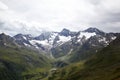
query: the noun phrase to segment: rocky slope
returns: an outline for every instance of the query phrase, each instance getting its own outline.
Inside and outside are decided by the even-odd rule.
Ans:
[[[85,61],[80,62],[72,64],[63,68],[58,69],[57,68],[55,72],[51,73],[53,75],[49,76],[48,80],[120,80],[120,36],[118,36],[115,40],[110,43],[110,45],[109,45],[101,50],[102,51],[99,51],[94,55]]]
[[[76,51],[83,53],[83,52],[87,53],[84,51],[88,50],[92,51],[93,48],[97,53],[97,50],[102,48],[108,45],[111,41],[115,39],[117,37],[114,34],[110,33],[106,33],[96,28],[89,28],[83,31],[74,32],[67,29],[64,29],[60,32],[44,32],[40,34],[40,35],[36,37],[32,37],[31,35],[27,35],[19,34],[15,36],[14,37],[16,42],[20,45],[25,46],[30,48],[39,50],[44,52],[48,55],[53,56],[51,57],[58,58],[63,57],[70,54],[75,53],[75,51]]]
[[[81,64],[82,61],[85,61],[92,57],[92,56],[100,54],[100,60],[102,56],[103,58],[104,56],[105,55],[101,55],[100,52],[102,50],[104,54],[104,49],[102,48],[105,48],[105,53],[106,55],[108,50],[110,50],[104,47],[111,45],[116,46],[113,50],[113,48],[109,48],[113,51],[119,52],[119,41],[118,37],[116,40],[116,36],[120,34],[110,33],[106,33],[98,29],[94,28],[89,28],[83,31],[74,32],[67,29],[64,29],[60,32],[44,32],[42,33],[38,36],[34,37],[29,34],[30,35],[24,34],[18,34],[13,37],[10,36],[5,34],[4,33],[0,34],[0,79],[3,80],[38,80],[40,79],[45,80],[52,74],[49,74],[49,70],[52,68],[59,68],[63,67],[68,66],[67,68],[71,70],[68,65],[72,65],[71,63],[75,62],[73,65],[77,65],[75,63],[78,62],[80,62],[77,67],[83,64]],[[63,77],[64,79],[65,80],[72,78],[73,79],[77,80],[77,79],[79,75],[76,77],[74,74],[69,78],[69,72],[68,70],[67,76]],[[54,79],[56,80],[58,79],[53,76],[52,75],[52,80]],[[108,58],[105,54],[106,61]],[[111,58],[116,64],[116,57],[115,61]],[[94,59],[91,63],[91,64],[94,63]],[[77,69],[74,73],[76,74]],[[87,62],[85,63],[88,65],[89,65]],[[63,76],[61,72],[60,75]],[[62,78],[60,77],[61,79],[59,80],[62,80]]]
[[[15,42],[15,39],[11,37],[10,36],[3,33],[1,34],[0,35],[0,80],[25,80],[23,79],[27,80],[31,80],[29,79],[34,77],[33,73],[34,74],[39,75],[40,77],[42,76],[43,78],[46,77],[47,74],[42,75],[39,73],[43,73],[43,71],[40,71],[45,68],[46,70],[51,67],[51,60],[46,57],[42,52],[38,52],[38,51],[31,50],[25,47],[23,47]]]

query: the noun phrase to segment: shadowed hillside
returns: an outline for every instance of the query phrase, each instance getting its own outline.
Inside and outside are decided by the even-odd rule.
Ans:
[[[120,80],[120,35],[119,37],[112,42],[111,42],[109,46],[106,47],[100,51],[95,55],[91,57],[91,58],[84,62],[81,62],[74,64],[71,65],[57,70],[56,73],[53,73],[52,76],[49,77],[49,80]]]

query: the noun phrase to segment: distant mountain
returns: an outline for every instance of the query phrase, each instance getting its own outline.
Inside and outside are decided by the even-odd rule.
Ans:
[[[95,80],[95,79],[99,80],[114,80],[119,79],[119,67],[117,67],[119,62],[119,40],[120,40],[118,36],[120,35],[119,33],[106,33],[96,28],[88,28],[87,30],[81,31],[76,32],[65,29],[59,32],[43,32],[39,34],[41,35],[35,37],[29,34],[18,34],[12,37],[3,33],[1,34],[0,35],[0,80],[47,80],[48,77],[48,80],[77,80],[82,78],[84,80]],[[103,79],[102,78],[104,72],[99,72],[99,68],[106,71],[105,75]],[[111,76],[110,79],[107,79],[105,76]],[[93,74],[97,74],[95,76],[91,75]],[[114,73],[114,76],[112,76],[111,75]],[[111,65],[113,65],[113,69],[112,67]],[[58,69],[56,68],[60,68],[60,70]],[[58,70],[57,72],[55,71]],[[99,77],[100,74],[100,79]]]
[[[85,30],[84,31],[84,32],[88,32],[91,33],[95,32],[95,33],[100,35],[101,33],[101,35],[106,33],[104,33],[104,32],[96,28],[93,28],[91,27]]]
[[[31,45],[29,41],[30,40],[32,40],[34,38],[30,35],[28,35],[18,34],[14,36],[16,42],[20,45],[27,46]]]
[[[65,37],[70,36],[72,37],[75,36],[77,32],[73,32],[69,30],[64,28],[59,34],[61,36],[67,36]]]
[[[15,43],[15,42],[14,38],[10,37],[10,36],[3,33],[1,34],[0,35],[0,45],[1,47],[4,46],[10,47],[18,45]]]
[[[91,57],[85,61],[80,62],[72,64],[63,68],[57,69],[54,73],[53,72],[51,76],[49,76],[48,80],[120,80],[120,37],[119,35],[116,39],[109,43],[111,44],[109,45],[96,53],[96,54]]]
[[[66,42],[60,45],[56,46],[51,49],[52,51],[53,56],[57,58],[60,57],[64,57],[62,58],[60,59],[66,59],[65,57],[67,57],[68,61],[72,62],[76,62],[77,61],[82,60],[93,55],[93,53],[95,53],[101,49],[107,46],[107,44],[108,46],[110,42],[116,38],[115,34],[107,33],[104,32],[95,28],[89,28],[89,29],[82,31],[76,32],[74,36],[72,37],[70,37],[70,38],[71,39]],[[69,38],[69,37],[67,38],[68,40]],[[69,56],[69,60],[68,58]]]
[[[111,41],[115,39],[116,37],[115,35],[110,33],[106,33],[96,28],[89,28],[83,31],[74,32],[64,28],[61,32],[44,32],[40,34],[40,35],[36,37],[32,37],[31,35],[27,35],[19,34],[15,36],[14,37],[16,42],[20,45],[28,47],[34,49],[32,48],[45,52],[55,58],[63,57],[66,56],[70,56],[70,60],[72,61],[71,57],[74,55],[75,56],[80,57],[78,58],[83,57],[83,58],[87,56],[87,55],[83,54],[86,56],[80,56],[81,54],[82,52],[82,54],[90,51],[94,51],[94,52],[108,45]],[[71,53],[76,53],[76,51],[78,55],[79,53],[79,56],[75,54],[75,55]],[[89,55],[91,55],[90,53]]]
[[[28,79],[34,77],[33,74],[35,74],[39,75],[43,77],[47,77],[44,75],[40,75],[45,73],[42,73],[44,72],[39,70],[41,69],[48,68],[48,70],[51,66],[51,59],[47,59],[49,58],[47,57],[41,52],[35,51],[36,50],[31,50],[26,47],[22,46],[24,44],[20,45],[22,44],[17,44],[14,38],[10,36],[3,33],[1,34],[0,35],[0,80],[27,80],[25,79],[30,80]],[[28,40],[32,37],[28,38],[30,37],[26,35],[22,35],[20,34],[16,36],[15,35],[16,39],[17,39],[21,41],[21,40],[26,41],[24,40]],[[37,73],[36,70],[36,69],[39,69]],[[33,73],[31,75],[31,71],[35,73]]]
[[[83,60],[90,57],[100,50],[108,45],[109,45],[109,43],[115,39],[116,39],[116,36],[112,34],[106,33],[104,35],[102,34],[103,35],[99,34],[100,35],[97,34],[91,37],[86,40],[84,38],[83,43],[83,44],[75,49],[74,50],[74,51],[70,53],[73,53],[68,56],[70,57],[69,61],[74,62],[81,60]]]

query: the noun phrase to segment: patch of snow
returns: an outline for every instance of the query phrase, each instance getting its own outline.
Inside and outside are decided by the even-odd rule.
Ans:
[[[70,53],[74,50],[72,49],[71,48],[68,54],[72,54]]]
[[[95,36],[97,34],[95,32],[91,33],[87,32],[80,32],[80,36],[79,34],[77,42],[81,42],[82,45],[82,43],[83,38],[82,40],[83,36],[85,36],[85,40],[89,39],[91,36]]]
[[[105,37],[102,38],[97,41],[101,42],[104,42],[106,44],[104,45],[109,45],[109,41],[107,41]]]
[[[115,35],[114,37],[111,37],[111,41],[103,41],[107,44],[105,46],[109,45],[110,42],[116,39]]]
[[[71,36],[65,37],[67,36],[59,36],[59,40],[60,38],[59,42],[66,42],[70,40],[71,40]]]
[[[40,44],[45,45],[49,45],[48,40],[38,41],[40,40],[30,40],[30,42],[32,45],[36,45],[37,43]]]
[[[114,40],[116,39],[116,38],[115,36],[110,39]]]
[[[36,44],[35,48],[39,49],[39,48]]]
[[[100,42],[106,42],[106,38],[104,37],[98,40]]]
[[[31,40],[29,41],[32,45],[36,45],[36,41],[35,40]]]
[[[30,45],[29,44],[23,43],[24,45],[30,47]]]
[[[91,33],[87,32],[81,32],[78,38],[82,38],[84,36],[87,38],[85,39],[91,38],[89,37],[93,36],[97,34],[95,32]]]
[[[39,49],[39,46],[36,44],[41,44],[42,47],[46,48],[46,50],[50,50],[52,47],[53,46],[48,43],[48,40],[41,40],[43,41],[35,40],[31,40],[30,42],[35,48]]]
[[[23,39],[27,40],[28,39],[24,36],[23,35]]]
[[[50,38],[49,39],[49,44],[52,45],[56,36],[59,34],[57,33],[52,33]]]
[[[4,43],[5,46],[8,44]]]
[[[81,38],[79,38],[76,43],[79,42],[81,42]]]

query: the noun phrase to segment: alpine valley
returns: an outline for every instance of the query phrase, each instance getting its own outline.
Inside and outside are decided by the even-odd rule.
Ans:
[[[46,31],[42,32],[41,31],[39,36],[33,36],[30,34],[17,34],[14,36],[10,36],[3,33],[0,34],[0,80],[120,80],[120,34],[118,33],[107,33],[96,28],[91,27],[85,30],[76,32],[64,28],[61,32],[48,32]]]

